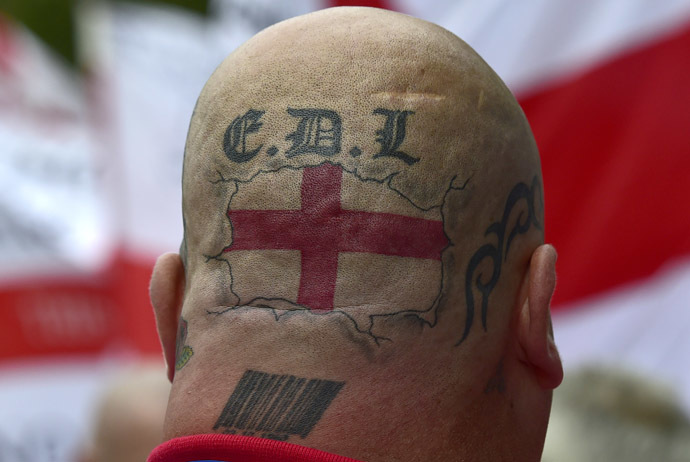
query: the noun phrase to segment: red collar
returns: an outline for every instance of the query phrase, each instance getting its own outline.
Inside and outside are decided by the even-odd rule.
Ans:
[[[359,462],[354,459],[332,454],[315,449],[284,442],[254,437],[218,434],[206,434],[181,437],[166,442],[157,447],[148,457],[147,462],[299,462]]]

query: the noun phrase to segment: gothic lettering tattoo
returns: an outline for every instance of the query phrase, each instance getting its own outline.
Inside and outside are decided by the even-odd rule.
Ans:
[[[178,370],[182,369],[188,362],[194,353],[192,347],[185,344],[188,330],[188,322],[180,316],[178,331],[176,346],[176,350],[175,369]]]
[[[485,331],[487,330],[487,320],[489,297],[499,280],[503,262],[507,259],[511,244],[518,235],[527,233],[532,226],[538,229],[543,229],[536,211],[543,211],[543,201],[539,177],[534,177],[531,187],[521,182],[514,186],[507,199],[501,221],[493,223],[486,229],[485,236],[495,235],[496,243],[487,243],[480,247],[472,256],[467,267],[465,282],[466,300],[466,317],[463,334],[457,345],[463,342],[467,337],[473,325],[475,312],[475,289],[479,291],[481,298],[481,315],[482,325]],[[521,201],[526,207],[526,211],[520,212],[514,225],[506,237],[507,228],[512,211]],[[482,271],[476,274],[480,264],[488,260],[492,266],[492,273],[487,279]]]
[[[317,379],[310,379],[287,375],[271,374],[248,369],[243,375],[227,402],[213,429],[227,433],[281,440],[287,440],[290,436],[295,435],[306,438],[343,387],[345,382]]]
[[[292,141],[292,145],[285,154],[287,158],[303,154],[311,153],[323,156],[330,157],[340,152],[342,126],[340,117],[335,111],[323,109],[299,109],[287,108],[288,114],[299,119],[297,129],[286,136],[286,141]]]
[[[257,155],[263,146],[262,144],[253,149],[247,147],[247,136],[258,131],[264,123],[258,121],[266,112],[249,109],[244,115],[236,117],[226,130],[223,143],[224,150],[228,158],[232,161],[240,163],[249,161]]]
[[[373,113],[379,115],[384,115],[386,120],[383,128],[375,132],[377,136],[376,141],[381,144],[381,148],[379,152],[373,156],[374,158],[385,157],[394,157],[403,160],[406,164],[411,165],[419,161],[421,159],[410,156],[404,152],[398,150],[404,139],[406,134],[406,127],[407,117],[415,112],[411,111],[391,110],[381,108],[376,108]]]
[[[298,120],[295,130],[284,137],[293,144],[283,153],[287,159],[306,154],[313,154],[330,158],[341,152],[343,130],[341,116],[335,111],[322,108],[286,108],[288,115]],[[229,160],[238,163],[245,163],[257,157],[263,150],[264,144],[252,143],[251,136],[258,133],[264,124],[261,120],[266,110],[249,109],[245,114],[237,116],[228,126],[223,139],[223,149]],[[380,149],[371,158],[390,157],[401,160],[410,166],[421,160],[399,149],[406,136],[408,118],[414,111],[380,108],[376,108],[371,115],[381,115],[385,117],[382,128],[376,130],[376,142],[380,144]],[[359,146],[353,146],[346,150],[351,157],[358,157],[365,154]],[[269,157],[274,157],[280,153],[278,146],[270,146],[264,152]]]

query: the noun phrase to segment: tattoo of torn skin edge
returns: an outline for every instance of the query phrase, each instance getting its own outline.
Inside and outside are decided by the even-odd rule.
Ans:
[[[483,330],[487,332],[487,320],[489,296],[497,284],[501,273],[502,264],[507,258],[512,241],[519,235],[527,233],[533,225],[538,231],[543,228],[536,213],[543,211],[543,200],[539,176],[534,176],[531,187],[522,182],[515,185],[508,196],[501,221],[492,224],[485,230],[485,236],[495,235],[497,242],[485,244],[478,249],[471,258],[468,265],[465,279],[466,305],[467,312],[464,329],[461,339],[456,343],[456,347],[466,339],[473,325],[475,310],[474,288],[481,292],[481,315]],[[514,208],[521,201],[527,204],[527,214],[521,211],[514,226],[505,238],[509,219]],[[490,260],[492,264],[492,273],[489,279],[482,280],[483,273],[475,274],[479,266],[486,260]]]
[[[248,369],[243,375],[232,393],[213,428],[228,434],[239,434],[245,436],[253,436],[284,441],[293,435],[306,438],[343,387],[345,382],[317,379],[310,379],[287,375],[272,374]]]
[[[224,307],[218,310],[208,311],[208,314],[217,316],[229,312],[248,308],[269,310],[277,321],[301,313],[307,313],[319,316],[343,316],[351,323],[356,333],[367,335],[378,347],[383,342],[389,342],[393,340],[376,332],[378,324],[389,318],[398,316],[417,319],[421,325],[432,328],[436,326],[438,319],[438,311],[444,294],[446,282],[445,270],[441,264],[439,276],[440,280],[438,293],[429,302],[419,309],[399,309],[384,313],[373,313],[367,316],[367,321],[359,322],[352,316],[341,309],[321,310],[312,311],[308,305],[287,299],[267,297],[257,297],[244,301],[234,289],[235,281],[232,265],[222,257],[234,244],[230,244],[215,255],[204,255],[207,263],[212,260],[224,262],[228,266],[229,280],[229,291],[236,301],[235,305]],[[450,181],[441,202],[426,207],[422,206],[395,188],[392,182],[397,173],[392,174],[385,178],[379,179],[362,176],[356,169],[350,170],[338,164],[328,161],[299,167],[285,166],[270,170],[260,170],[247,180],[232,178],[226,178],[218,171],[219,179],[211,181],[212,184],[227,183],[233,185],[227,209],[231,227],[235,233],[236,225],[231,218],[233,200],[242,185],[251,183],[259,175],[274,174],[284,170],[302,171],[311,168],[337,168],[345,173],[351,174],[359,181],[384,185],[394,193],[404,199],[414,208],[424,211],[438,210],[440,214],[444,245],[439,248],[439,260],[443,261],[444,254],[455,245],[445,229],[446,223],[445,210],[448,197],[452,192],[464,190],[472,177],[461,183],[455,175]]]
[[[175,370],[180,370],[187,364],[194,353],[192,347],[188,345],[185,345],[188,331],[188,323],[184,318],[180,317],[178,331],[176,346],[176,351]]]

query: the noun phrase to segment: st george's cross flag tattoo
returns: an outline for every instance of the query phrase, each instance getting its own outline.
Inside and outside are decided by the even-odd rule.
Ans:
[[[371,329],[376,316],[389,316],[408,311],[422,313],[435,311],[443,288],[442,256],[450,242],[444,231],[442,204],[424,208],[393,187],[390,181],[364,177],[356,171],[349,171],[340,165],[326,161],[318,165],[300,167],[284,166],[274,171],[260,171],[246,181],[236,181],[230,197],[227,214],[232,231],[232,240],[218,256],[228,262],[231,274],[230,288],[238,306],[261,307],[274,310],[277,316],[285,311],[301,309],[317,314],[335,313],[350,318],[359,331],[369,333],[377,342],[381,339]],[[288,281],[276,285],[275,280]]]

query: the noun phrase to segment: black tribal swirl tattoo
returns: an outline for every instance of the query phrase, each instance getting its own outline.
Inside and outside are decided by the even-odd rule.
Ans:
[[[487,328],[487,320],[489,296],[495,287],[500,277],[502,264],[507,258],[511,244],[517,236],[528,232],[532,225],[541,231],[542,227],[537,212],[541,213],[543,209],[543,200],[539,178],[534,176],[531,187],[521,182],[516,185],[509,194],[501,221],[491,224],[485,232],[485,236],[495,235],[498,242],[484,244],[474,254],[470,260],[467,268],[465,284],[467,311],[463,335],[456,345],[461,344],[467,337],[473,325],[475,312],[475,288],[481,293],[481,311],[482,325],[485,332]],[[506,237],[506,233],[512,211],[521,200],[526,203],[527,211],[521,211],[517,218],[515,224]],[[492,262],[492,273],[489,279],[483,279],[484,274],[480,272],[475,276],[479,265],[487,259]]]

